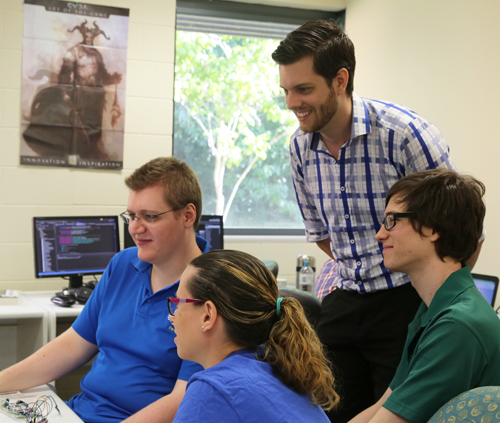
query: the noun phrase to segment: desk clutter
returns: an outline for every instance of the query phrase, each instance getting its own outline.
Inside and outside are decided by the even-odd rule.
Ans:
[[[51,301],[55,304],[62,307],[70,307],[77,302],[83,305],[85,304],[92,293],[95,287],[95,283],[89,282],[77,288],[63,288],[62,292],[57,292],[56,295],[51,298]]]
[[[81,419],[68,406],[59,396],[50,385],[42,385],[19,392],[0,393],[0,423],[18,422],[35,423],[83,423]]]
[[[55,407],[59,414],[61,413],[56,401],[51,395],[43,395],[36,398],[34,396],[32,400],[19,392],[15,393],[10,393],[9,398],[2,398],[0,401],[0,409],[11,416],[25,419],[26,423],[49,423],[48,417]]]

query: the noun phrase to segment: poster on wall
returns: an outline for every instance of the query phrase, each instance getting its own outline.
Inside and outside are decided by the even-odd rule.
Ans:
[[[21,105],[21,132],[20,163],[24,165],[69,167],[114,170],[123,169],[126,68],[129,9],[55,0],[24,0],[24,25]]]

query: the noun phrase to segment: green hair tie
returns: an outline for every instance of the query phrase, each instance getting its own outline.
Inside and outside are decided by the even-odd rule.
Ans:
[[[283,299],[283,297],[279,297],[276,302],[276,312],[277,316],[280,316],[280,305]]]

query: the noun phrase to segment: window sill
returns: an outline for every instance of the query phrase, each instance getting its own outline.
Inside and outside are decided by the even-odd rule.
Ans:
[[[305,242],[306,240],[305,235],[300,236],[296,235],[224,235],[224,241],[228,243],[260,243],[264,242],[269,243],[271,242],[275,243],[292,242]]]

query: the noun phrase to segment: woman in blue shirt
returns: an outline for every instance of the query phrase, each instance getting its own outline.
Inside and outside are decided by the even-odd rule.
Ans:
[[[333,389],[333,377],[319,341],[313,329],[307,321],[300,303],[292,297],[280,298],[275,278],[261,261],[246,253],[228,250],[215,250],[194,259],[182,275],[176,298],[169,298],[169,307],[176,334],[175,341],[180,358],[200,363],[205,370],[193,375],[188,383],[185,395],[173,423],[204,422],[284,422],[319,423],[330,422],[323,410],[330,410],[338,403],[338,396]]]

